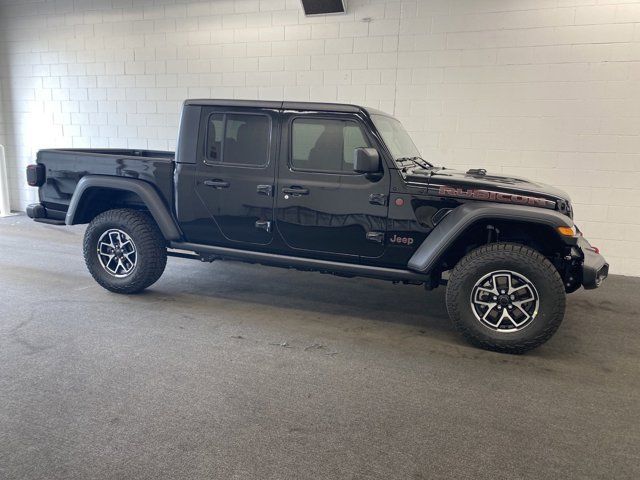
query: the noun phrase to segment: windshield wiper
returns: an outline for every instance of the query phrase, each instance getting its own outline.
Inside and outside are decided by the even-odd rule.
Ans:
[[[416,165],[425,169],[429,169],[435,167],[431,163],[418,156],[413,156],[415,157],[403,157],[396,159],[396,162],[403,162],[410,161]],[[402,166],[403,170],[407,168],[407,166]]]

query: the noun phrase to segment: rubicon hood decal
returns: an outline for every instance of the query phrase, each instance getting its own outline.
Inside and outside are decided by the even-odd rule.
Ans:
[[[541,183],[513,176],[485,175],[474,175],[452,169],[437,168],[430,171],[425,171],[424,176],[418,176],[416,171],[409,172],[405,178],[406,182],[427,184],[436,189],[430,188],[429,193],[438,196],[438,189],[441,185],[453,188],[457,193],[450,192],[447,196],[455,196],[460,198],[485,199],[487,192],[501,193],[500,198],[490,200],[501,202],[540,206],[548,208],[554,208],[553,202],[561,199],[569,202],[569,195],[560,189]],[[477,194],[480,198],[475,197],[473,192],[482,192]],[[530,198],[540,199],[540,201],[528,199]]]
[[[429,187],[429,193],[447,197],[451,197],[498,202],[509,203],[554,209],[556,205],[555,202],[544,198],[518,194],[479,189],[458,187],[459,186],[447,186],[443,185],[438,187],[435,186]]]

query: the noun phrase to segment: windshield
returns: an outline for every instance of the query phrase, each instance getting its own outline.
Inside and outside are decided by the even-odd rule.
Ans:
[[[403,158],[420,157],[420,154],[408,133],[400,122],[394,118],[383,115],[371,115],[374,124],[380,133],[386,145],[395,159]]]

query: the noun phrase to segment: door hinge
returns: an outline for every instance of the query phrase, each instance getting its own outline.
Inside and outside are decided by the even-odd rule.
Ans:
[[[371,204],[378,205],[382,205],[382,206],[386,205],[387,197],[385,194],[375,193],[369,195],[369,203]]]
[[[273,185],[257,185],[257,192],[258,194],[268,196],[272,196],[273,192]]]
[[[372,231],[374,232],[367,232],[366,235],[366,239],[377,243],[383,243],[384,241],[384,233],[382,232],[378,232]]]
[[[259,220],[255,222],[255,227],[261,229],[262,229],[268,232],[271,232],[271,221],[269,221]]]

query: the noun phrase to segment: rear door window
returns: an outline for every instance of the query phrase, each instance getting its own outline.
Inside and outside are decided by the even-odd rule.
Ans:
[[[265,115],[254,114],[216,113],[209,116],[207,135],[206,152],[207,162],[241,166],[260,167],[267,165],[269,158],[270,138],[271,130],[270,119]]]

